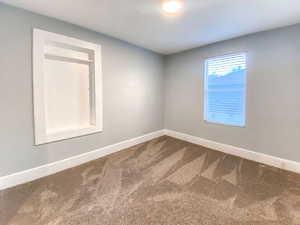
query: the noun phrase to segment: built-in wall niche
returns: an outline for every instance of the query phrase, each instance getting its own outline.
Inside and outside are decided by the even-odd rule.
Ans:
[[[33,34],[33,72],[34,106],[35,136],[35,142],[37,145],[89,134],[102,131],[102,83],[101,60],[101,46],[96,44],[65,36],[58,34],[52,33],[38,29],[34,29]]]

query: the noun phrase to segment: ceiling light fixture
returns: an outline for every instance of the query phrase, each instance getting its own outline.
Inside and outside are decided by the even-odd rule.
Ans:
[[[182,1],[183,0],[161,0],[162,4],[162,10],[168,14],[175,14],[181,9],[183,4]]]

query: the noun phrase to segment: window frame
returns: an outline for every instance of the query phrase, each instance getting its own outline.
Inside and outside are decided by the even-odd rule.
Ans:
[[[246,51],[238,51],[240,52],[235,52],[227,53],[220,55],[212,56],[204,58],[204,73],[203,92],[204,99],[203,104],[203,118],[204,122],[211,124],[241,128],[246,128],[247,124],[247,102],[248,82],[248,52]],[[224,57],[226,56],[239,55],[239,54],[243,54],[245,55],[246,67],[245,72],[246,80],[244,100],[243,108],[244,114],[244,124],[242,125],[235,125],[226,123],[218,122],[211,121],[207,120],[207,89],[208,65],[208,61],[212,59]]]

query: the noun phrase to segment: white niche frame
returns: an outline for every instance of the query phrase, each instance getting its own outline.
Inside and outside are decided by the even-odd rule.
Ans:
[[[71,138],[103,131],[103,123],[102,84],[101,46],[96,44],[54,33],[38,29],[33,29],[33,91],[35,138],[35,144],[37,145]],[[85,114],[88,119],[83,123],[72,126],[57,126],[62,124],[63,119],[58,119],[59,123],[54,122],[55,116],[60,118],[60,110],[65,107],[66,111],[71,107],[65,106],[70,102],[75,102],[75,108],[85,112],[80,114]],[[67,71],[75,71],[77,78],[70,77],[75,80],[75,87],[69,88],[68,85],[64,85],[72,91],[66,91],[70,97],[72,101],[66,101],[66,97],[63,93],[64,88],[61,87],[63,82],[59,82],[55,86],[55,81],[51,81],[50,87],[47,87],[47,81],[54,78],[59,79],[58,75],[64,79],[64,84],[68,78],[63,78]],[[83,104],[78,103],[81,97],[79,92],[78,96],[71,95],[76,91],[77,86],[85,86],[84,91],[89,93],[84,93],[84,96],[88,96],[88,100]],[[56,103],[53,104],[54,95],[60,103],[60,98],[64,98],[65,102],[61,103],[57,105],[57,111],[53,110]],[[81,82],[80,78],[83,73],[85,78],[85,82]],[[61,96],[56,92],[57,86],[60,88]],[[65,115],[72,117],[72,113],[66,112],[64,116],[68,119]],[[76,117],[74,112],[74,122],[82,115]],[[56,72],[60,67],[66,70]],[[51,61],[59,64],[48,65]],[[85,110],[81,105],[88,105]],[[77,72],[76,66],[77,64],[80,72]],[[49,119],[49,114],[55,114]],[[54,74],[54,76],[49,76],[50,69],[50,75]],[[49,68],[46,72],[46,67]]]

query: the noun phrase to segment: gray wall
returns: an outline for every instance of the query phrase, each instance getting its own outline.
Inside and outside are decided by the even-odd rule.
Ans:
[[[10,174],[60,160],[161,129],[165,120],[164,127],[208,139],[292,160],[300,161],[299,147],[300,133],[300,77],[299,73],[300,57],[300,25],[260,33],[219,43],[173,55],[164,58],[154,53],[115,39],[63,22],[0,4],[0,113],[0,176]],[[34,146],[32,100],[32,31],[34,27],[101,44],[103,57],[104,113],[104,132],[62,141],[40,146]],[[248,55],[247,124],[245,128],[233,127],[208,123],[203,121],[203,94],[204,58],[241,51],[246,51]]]
[[[174,130],[207,139],[271,155],[293,160],[300,161],[300,151],[299,147],[300,135],[300,25],[296,25],[271,31],[259,33],[210,45],[184,52],[168,57],[166,62],[165,99],[165,128]],[[247,123],[245,128],[233,127],[208,123],[203,121],[203,90],[204,58],[242,51],[246,51],[248,55],[247,116]]]
[[[0,103],[0,176],[28,169],[90,151],[98,148],[132,138],[161,129],[163,125],[163,58],[154,53],[88,30],[56,20],[0,4]],[[40,146],[34,146],[33,127],[32,92],[32,27],[39,28],[96,43],[102,44],[104,99],[104,132]]]

